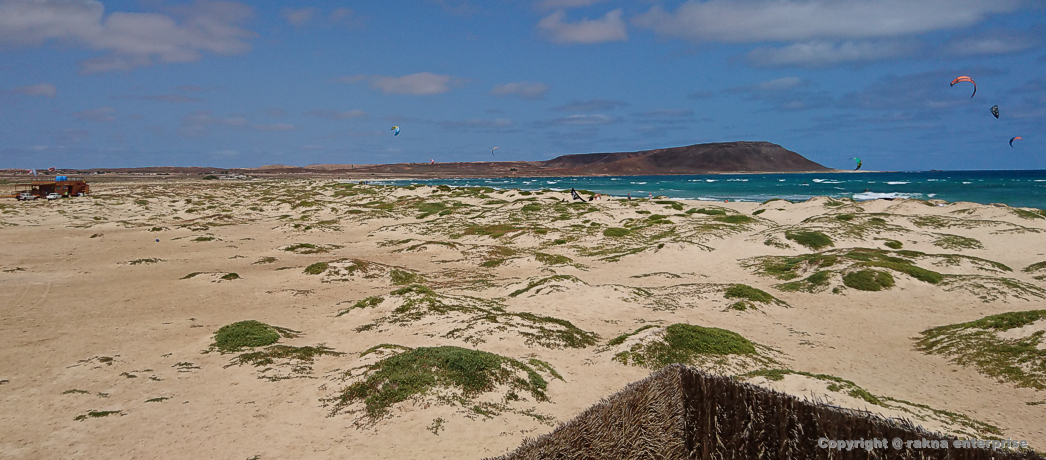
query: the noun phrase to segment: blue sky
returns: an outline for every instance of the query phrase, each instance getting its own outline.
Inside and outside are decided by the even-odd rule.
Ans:
[[[183,166],[252,167],[270,164],[356,164],[439,161],[540,160],[571,153],[629,151],[735,140],[772,141],[829,167],[850,168],[859,156],[868,170],[968,169],[1046,169],[1046,10],[1041,0],[630,0],[443,0],[324,2],[209,2],[58,0],[0,0],[0,168]],[[958,75],[970,75],[978,84],[975,98],[970,83],[948,84]],[[988,111],[995,103],[1001,108],[998,121]],[[401,135],[392,137],[391,126],[401,126]]]

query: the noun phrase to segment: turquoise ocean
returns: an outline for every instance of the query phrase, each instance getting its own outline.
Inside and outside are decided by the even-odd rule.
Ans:
[[[951,202],[966,201],[985,204],[998,203],[1022,207],[1046,208],[1046,170],[996,170],[989,171],[858,172],[852,173],[719,174],[711,175],[562,177],[480,178],[416,180],[384,180],[371,182],[395,185],[415,184],[461,186],[482,186],[502,189],[539,190],[545,189],[560,190],[578,189],[614,196],[640,198],[652,195],[672,198],[717,201],[729,200],[759,202],[774,198],[802,201],[817,196],[863,200],[890,198],[939,199]]]

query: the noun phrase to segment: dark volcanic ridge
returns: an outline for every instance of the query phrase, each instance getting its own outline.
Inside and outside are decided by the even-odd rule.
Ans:
[[[718,172],[780,172],[825,171],[831,170],[779,145],[767,142],[729,142],[722,143],[699,144],[682,147],[623,153],[602,153],[565,155],[541,163],[543,167],[570,169],[586,175],[696,174]]]
[[[228,174],[269,175],[328,175],[367,178],[410,177],[521,177],[631,175],[675,175],[750,172],[824,172],[833,170],[773,143],[740,141],[736,142],[712,143],[634,152],[598,153],[563,155],[547,161],[503,161],[428,163],[405,163],[374,165],[314,165],[303,167],[280,165],[270,165],[254,168],[162,167],[83,169],[74,172],[87,173],[102,171],[116,173],[165,174]],[[70,169],[59,173],[74,173]]]

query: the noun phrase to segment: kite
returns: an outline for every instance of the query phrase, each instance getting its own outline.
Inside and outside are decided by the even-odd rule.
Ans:
[[[36,168],[27,170],[27,174],[31,174],[35,177],[37,177],[37,173],[35,169]]]
[[[858,161],[857,162],[857,165],[855,169],[853,170],[855,171],[860,169],[862,165],[862,160],[858,158],[855,157],[851,159]]]
[[[976,93],[976,84],[974,80],[967,76],[960,76],[951,81],[951,87],[960,82],[969,82],[974,85],[974,89],[971,95],[971,99]]]
[[[492,157],[494,154],[494,150],[497,150],[498,148],[499,147],[494,147],[491,149]]]
[[[394,131],[394,136],[398,136],[398,135],[400,132],[400,127],[398,126],[394,126],[390,129],[393,131]]]
[[[1017,136],[1010,139],[1009,144],[1011,147],[1012,149],[1013,145],[1013,141],[1016,140],[1021,140],[1023,139],[1019,136]]]
[[[994,105],[990,110],[991,112],[997,120],[999,117],[999,112],[998,105]]]

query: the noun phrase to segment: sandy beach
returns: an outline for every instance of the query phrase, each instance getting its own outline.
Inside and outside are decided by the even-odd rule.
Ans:
[[[88,197],[0,203],[0,458],[62,458],[450,458],[475,459],[504,454],[657,369],[669,336],[682,324],[731,331],[730,343],[746,343],[744,351],[687,355],[689,364],[828,403],[912,420],[926,428],[958,436],[1026,440],[1038,451],[1046,450],[1046,362],[1045,321],[1030,313],[1005,326],[968,325],[989,316],[1046,308],[1046,216],[1037,210],[941,201],[879,200],[862,202],[816,198],[803,202],[738,203],[655,199],[571,201],[569,193],[417,186],[358,185],[331,180],[99,182]],[[438,385],[390,402],[351,397],[350,388],[380,389],[393,358],[440,347],[480,351],[511,376],[474,391]],[[277,344],[225,353],[213,347],[218,329],[248,319],[281,328]],[[989,351],[1000,344],[1021,344],[1025,354],[994,357]]]

